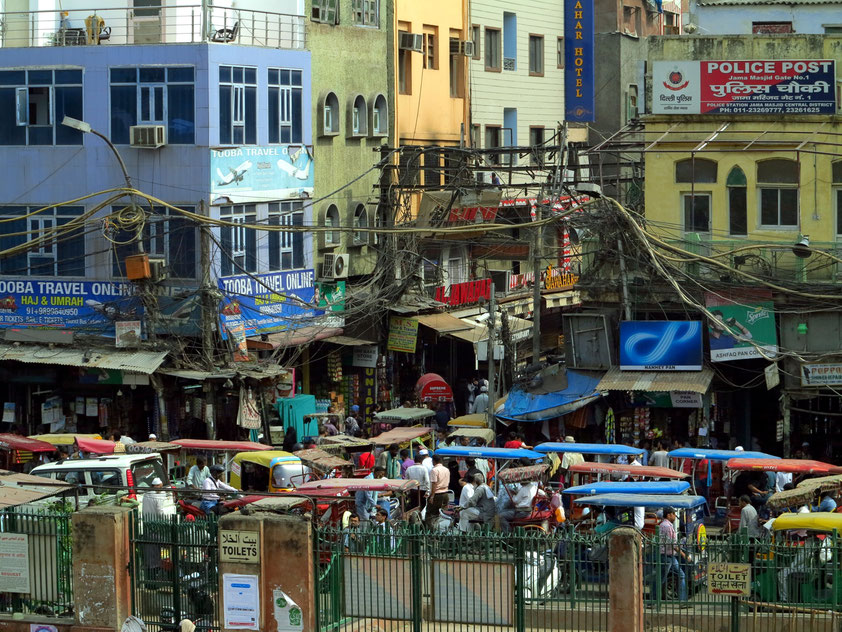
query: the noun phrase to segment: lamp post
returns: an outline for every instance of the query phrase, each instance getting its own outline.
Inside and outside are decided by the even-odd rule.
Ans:
[[[108,137],[92,128],[89,123],[71,117],[65,116],[62,121],[62,125],[75,129],[84,133],[90,133],[95,135],[102,139],[108,146],[115,156],[121,169],[128,188],[133,189],[132,183],[125,164],[120,154]]]

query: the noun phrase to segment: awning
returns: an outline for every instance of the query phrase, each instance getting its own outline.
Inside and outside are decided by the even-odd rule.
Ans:
[[[529,391],[520,385],[514,387],[509,393],[503,408],[496,413],[496,417],[513,421],[542,421],[558,417],[577,410],[601,397],[597,387],[601,377],[568,369],[566,373],[566,388],[548,392],[546,387],[540,391]],[[545,377],[545,384],[549,383],[550,377]]]
[[[425,402],[453,402],[453,393],[451,388],[447,382],[439,375],[434,373],[428,373],[419,378],[416,384],[415,389],[420,401]]]
[[[341,335],[344,329],[329,327],[310,326],[267,335],[268,341],[276,347],[291,347],[305,345],[314,342]]]
[[[543,298],[547,309],[563,307],[569,307],[576,306],[581,304],[581,300],[579,292],[570,290],[567,291],[544,295]]]
[[[35,453],[48,452],[52,452],[56,450],[55,446],[47,442],[18,435],[7,433],[0,433],[0,449],[26,451]]]
[[[704,394],[708,391],[714,375],[713,369],[704,368],[700,371],[685,372],[657,371],[622,371],[617,367],[613,367],[605,375],[596,387],[598,391],[650,391],[655,392],[686,391]]]
[[[9,360],[28,363],[82,367],[86,368],[120,370],[148,374],[152,374],[160,367],[167,355],[167,351],[121,351],[99,348],[52,348],[41,345],[18,345],[0,344],[0,360]]]
[[[448,313],[436,313],[434,314],[423,314],[414,317],[419,323],[436,331],[443,334],[450,334],[454,332],[469,330],[472,326]]]
[[[159,373],[170,376],[198,381],[202,381],[210,379],[230,379],[238,376],[259,379],[266,379],[276,377],[290,371],[284,367],[276,364],[242,363],[242,366],[238,366],[235,370],[226,370],[206,371],[179,369],[161,369]]]
[[[71,485],[37,476],[17,473],[4,470],[0,470],[0,509],[25,504],[61,493],[72,487]]]
[[[377,344],[376,342],[343,335],[336,335],[338,336],[333,336],[326,340],[326,342],[339,345],[350,346],[372,346]]]

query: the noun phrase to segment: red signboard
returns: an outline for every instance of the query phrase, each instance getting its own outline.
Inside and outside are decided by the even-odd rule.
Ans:
[[[449,288],[445,286],[436,288],[435,296],[435,300],[453,306],[458,306],[472,304],[477,302],[481,299],[490,300],[491,283],[491,279],[482,279],[451,285]]]

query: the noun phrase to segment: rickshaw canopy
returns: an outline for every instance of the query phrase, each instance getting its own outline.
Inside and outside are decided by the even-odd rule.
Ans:
[[[159,453],[180,450],[182,446],[173,443],[157,441],[145,441],[126,445],[126,452],[132,454],[138,454]]]
[[[466,427],[464,428],[459,428],[451,433],[448,437],[448,439],[455,437],[457,438],[462,437],[477,438],[482,440],[487,444],[493,444],[495,437],[495,435],[493,430],[486,428],[480,428]]]
[[[570,467],[569,471],[573,473],[586,474],[614,474],[628,476],[635,478],[658,478],[679,479],[688,478],[690,474],[668,468],[652,466],[632,466],[620,464],[611,464],[591,462],[585,462],[576,464]]]
[[[319,448],[330,453],[340,452],[344,450],[351,451],[358,451],[370,449],[374,445],[371,440],[347,436],[348,435],[339,435],[323,437]]]
[[[683,481],[642,481],[638,482],[614,481],[604,481],[590,484],[573,486],[562,490],[566,494],[592,495],[605,494],[653,494],[657,495],[668,494],[682,494],[690,488],[690,484]]]
[[[28,438],[46,442],[56,446],[66,446],[73,445],[77,437],[102,440],[102,436],[98,434],[81,434],[69,433],[67,434],[54,434],[32,435]]]
[[[534,481],[543,478],[549,469],[549,464],[540,464],[530,466],[509,468],[501,471],[497,474],[497,478],[500,483],[506,484],[529,481]]]
[[[545,453],[570,453],[574,452],[582,454],[598,455],[621,456],[621,455],[630,456],[643,454],[644,450],[642,449],[620,444],[600,444],[578,443],[556,442],[545,442],[534,447],[534,451]]]
[[[26,451],[35,453],[52,452],[56,451],[56,447],[54,444],[41,440],[8,433],[0,433],[0,449],[11,450]]]
[[[418,439],[434,432],[434,429],[429,427],[401,427],[390,430],[370,439],[375,445],[386,446],[393,444],[399,444]]]
[[[673,450],[668,453],[668,457],[677,459],[682,458],[687,458],[697,460],[727,461],[733,458],[754,459],[779,459],[779,457],[760,452],[750,451],[725,450],[713,449],[702,449],[685,447]]]
[[[118,453],[126,453],[125,445],[121,443],[107,440],[87,438],[77,436],[75,442],[79,450],[87,453],[103,455],[108,455]]]
[[[434,416],[435,412],[427,408],[407,408],[402,407],[394,409],[380,412],[374,415],[374,419],[378,422],[396,423],[397,424],[409,422],[419,422],[423,420]]]
[[[249,441],[234,441],[214,440],[192,439],[178,439],[171,442],[183,448],[192,450],[207,451],[239,452],[258,451],[265,451],[272,450],[272,446]]]
[[[352,467],[355,465],[351,462],[333,455],[320,449],[312,449],[300,450],[292,453],[297,457],[306,465],[321,472],[329,472],[335,468]]]
[[[575,503],[601,506],[624,507],[641,506],[649,508],[664,508],[671,507],[677,509],[693,509],[706,503],[705,497],[692,495],[624,494],[613,493],[582,497],[574,499]]]
[[[772,524],[773,531],[792,530],[806,530],[830,532],[834,530],[842,532],[842,514],[838,513],[824,512],[817,512],[813,513],[785,513],[777,517]]]
[[[829,473],[835,466],[831,464],[813,460],[801,459],[772,459],[732,458],[726,462],[726,467],[733,470],[748,471],[752,470],[778,472],[792,473],[825,474]]]
[[[815,496],[819,491],[820,487],[799,487],[801,486],[792,489],[782,490],[771,495],[766,502],[767,507],[775,509],[805,505],[810,505],[813,501]]]
[[[323,491],[332,490],[337,492],[344,491],[352,492],[361,491],[376,491],[380,492],[391,491],[408,491],[419,487],[418,481],[410,480],[381,478],[377,479],[334,478],[315,481],[309,481],[298,486],[295,491],[296,494],[306,494],[311,491]]]
[[[511,460],[524,458],[534,460],[540,460],[546,458],[544,454],[539,453],[532,450],[521,448],[514,449],[498,448],[486,446],[451,446],[436,449],[435,454],[446,456],[461,458],[479,458],[505,460]]]
[[[279,463],[301,464],[301,459],[289,452],[278,450],[256,452],[250,451],[240,452],[234,455],[233,459],[234,463],[250,462],[261,466],[270,468]]]
[[[463,415],[450,420],[447,425],[450,427],[462,427],[487,428],[488,416],[484,413],[476,413],[474,414]]]
[[[806,479],[798,483],[796,487],[799,488],[805,487],[818,488],[825,490],[839,489],[842,488],[842,475],[832,475]]]

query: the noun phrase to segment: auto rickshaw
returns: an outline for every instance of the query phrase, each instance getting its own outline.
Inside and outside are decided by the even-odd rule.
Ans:
[[[581,496],[589,496],[607,494],[622,494],[673,495],[686,494],[691,486],[685,481],[674,481],[604,481],[574,486],[564,489],[563,493],[574,499]],[[652,515],[644,517],[644,533],[655,533],[657,529],[657,521]],[[571,517],[574,521],[581,522],[591,517],[590,512],[583,514],[581,510],[577,511],[573,510]]]
[[[535,452],[561,454],[566,453],[579,453],[583,455],[589,455],[611,459],[621,456],[631,457],[643,455],[643,449],[621,444],[600,444],[580,443],[558,442],[546,442],[536,445],[534,448]]]
[[[354,463],[317,448],[295,451],[293,454],[300,459],[303,464],[311,469],[313,475],[318,478],[345,477],[349,477],[353,478],[354,468]]]
[[[427,408],[411,408],[399,407],[399,408],[383,411],[375,414],[372,424],[372,433],[376,432],[381,433],[388,431],[395,427],[404,426],[410,426],[424,423],[435,415],[434,411]]]
[[[379,448],[384,449],[388,448],[391,444],[398,444],[401,449],[410,449],[411,456],[414,456],[414,448],[432,449],[435,443],[435,429],[430,427],[418,426],[404,427],[394,428],[381,434],[371,438],[371,442]]]
[[[517,467],[523,458],[529,461],[539,462],[545,459],[546,455],[524,448],[510,449],[485,446],[450,446],[436,449],[435,454],[445,457],[451,457],[459,459],[479,458],[488,460],[491,467],[489,475],[496,482],[495,487],[499,484],[497,474],[509,467]]]
[[[236,453],[251,451],[267,451],[272,450],[272,446],[249,441],[206,440],[201,439],[177,439],[170,442],[179,446],[180,450],[176,460],[178,464],[173,472],[169,472],[171,480],[182,485],[190,467],[196,463],[196,457],[200,455],[205,457],[207,466],[218,463],[230,471],[233,457]]]
[[[581,485],[607,479],[620,479],[631,478],[636,480],[657,479],[677,480],[689,478],[689,474],[668,468],[653,466],[632,466],[625,464],[618,464],[586,462],[572,465],[569,471],[573,477],[573,483]]]
[[[53,455],[57,450],[56,446],[48,442],[7,433],[0,433],[0,469],[22,473],[34,466],[39,464],[38,457],[45,455]]]
[[[324,499],[328,498],[349,499],[351,503],[345,503],[352,512],[356,492],[363,491],[384,493],[388,492],[395,501],[392,505],[391,519],[408,521],[414,513],[420,511],[420,507],[407,509],[409,493],[419,488],[419,482],[412,480],[377,478],[365,478],[361,479],[347,478],[329,478],[331,479],[312,480],[298,486],[294,491],[294,495],[307,496]]]
[[[487,428],[488,422],[488,415],[484,413],[474,413],[457,417],[450,420],[447,425],[452,428]]]
[[[543,493],[539,491],[533,499],[531,512],[528,516],[518,517],[510,521],[511,526],[543,531],[548,531],[561,524],[561,512],[556,511],[562,504],[557,492]],[[501,493],[505,492],[514,504],[514,496],[519,486],[515,489],[515,484],[526,484],[537,482],[542,486],[546,484],[550,467],[547,462],[535,465],[520,467],[510,467],[498,473],[498,477]]]
[[[493,446],[495,438],[493,430],[487,428],[465,427],[460,427],[450,433],[447,439],[451,445],[461,445],[460,441],[462,437],[467,437],[471,445],[486,445]]]
[[[724,466],[731,458],[754,459],[779,459],[779,457],[761,452],[711,449],[703,449],[686,447],[673,450],[668,453],[673,469],[684,471],[690,474],[696,473],[691,480],[693,493],[716,499],[719,507],[719,498],[727,496],[724,473]],[[704,489],[697,489],[697,484],[700,480],[705,482]]]
[[[267,492],[272,493],[293,491],[296,487],[296,483],[300,484],[306,481],[312,470],[303,464],[300,458],[289,452],[270,450],[262,451],[241,452],[233,456],[230,470],[229,483],[234,487],[245,492],[253,493],[258,492]]]

